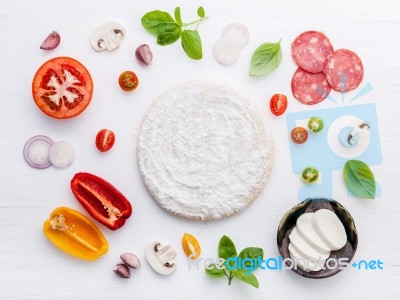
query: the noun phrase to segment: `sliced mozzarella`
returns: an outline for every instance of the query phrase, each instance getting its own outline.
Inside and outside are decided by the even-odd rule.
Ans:
[[[307,262],[306,264],[307,259],[306,259],[299,254],[293,246],[292,243],[289,243],[288,249],[290,253],[290,256],[294,262],[297,266],[298,267],[304,271],[309,272],[309,271],[306,267]]]
[[[312,225],[315,230],[323,241],[333,250],[338,250],[344,247],[347,241],[347,237],[345,229],[342,223],[335,213],[330,210],[326,209],[320,209],[313,214],[312,221]]]
[[[73,147],[70,143],[63,141],[58,141],[60,142],[56,142],[52,145],[51,146],[49,150],[49,159],[52,164],[56,167],[63,168],[70,166],[74,162],[75,158],[75,151]]]
[[[304,240],[305,240],[319,252],[322,253],[330,253],[330,251],[334,249],[332,249],[321,239],[319,235],[315,230],[311,223],[314,213],[303,213],[297,220],[296,225],[297,231]]]
[[[330,253],[321,253],[319,252],[315,249],[306,241],[302,238],[298,232],[296,227],[295,227],[289,236],[290,241],[298,252],[302,256],[308,259],[319,260],[325,260],[329,257]]]
[[[230,37],[234,38],[237,42],[240,48],[244,48],[247,44],[250,36],[248,28],[244,25],[241,23],[235,22],[226,26],[222,34],[222,37]]]
[[[237,41],[234,38],[230,37],[223,37],[216,41],[216,42],[214,46],[214,54],[215,58],[220,64],[224,65],[228,65],[232,64],[238,60],[240,53],[240,48]]]
[[[294,260],[298,267],[304,271],[308,272],[311,271],[315,272],[319,271],[323,268],[325,264],[325,260],[312,260],[304,258],[291,243],[290,243],[288,248],[290,253],[291,258]]]

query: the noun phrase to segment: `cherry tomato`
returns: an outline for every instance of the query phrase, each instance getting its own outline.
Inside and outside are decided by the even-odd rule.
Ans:
[[[93,91],[93,83],[89,72],[81,63],[74,59],[69,57],[56,57],[44,63],[37,71],[33,79],[32,86],[32,93],[34,101],[41,111],[51,117],[59,119],[71,118],[80,114],[89,104],[91,100]]]
[[[312,167],[308,167],[304,169],[301,175],[302,180],[306,183],[309,184],[311,184],[317,182],[319,178],[319,172],[316,168]]]
[[[288,103],[287,98],[285,95],[281,94],[275,94],[271,97],[270,104],[270,109],[271,111],[274,115],[279,116],[283,114],[286,111]]]
[[[96,146],[100,152],[105,152],[109,150],[113,147],[115,140],[115,135],[111,130],[105,129],[103,129],[99,131],[96,137]]]
[[[130,71],[124,71],[119,77],[119,84],[121,88],[125,91],[132,91],[136,89],[139,83],[138,77],[137,76],[134,72]]]
[[[291,132],[291,137],[294,143],[295,142],[297,144],[302,144],[306,142],[308,138],[308,133],[306,129],[302,127],[295,127]]]

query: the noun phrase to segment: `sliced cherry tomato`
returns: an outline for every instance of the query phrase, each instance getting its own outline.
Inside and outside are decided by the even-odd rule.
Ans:
[[[182,238],[182,246],[185,253],[187,257],[191,259],[195,259],[199,257],[201,253],[201,248],[199,243],[197,239],[192,235],[188,233],[185,233]]]
[[[105,129],[103,129],[99,131],[96,137],[96,146],[100,152],[105,152],[109,150],[113,147],[115,140],[115,135],[111,130]]]
[[[319,178],[319,172],[316,168],[312,167],[308,167],[304,169],[301,175],[302,180],[306,183],[309,184],[311,184],[317,182]]]
[[[136,89],[139,83],[138,77],[137,76],[134,72],[130,71],[124,71],[119,77],[119,84],[121,88],[125,91],[132,91]]]
[[[96,225],[85,216],[79,212],[67,207],[58,207],[51,213],[50,218],[46,220],[43,227],[43,231],[45,235],[52,243],[63,251],[75,257],[87,260],[95,260],[108,251],[108,242]]]
[[[53,118],[62,119],[71,118],[80,114],[89,104],[91,100],[93,91],[93,83],[89,72],[81,63],[74,59],[69,57],[56,57],[44,63],[37,71],[33,79],[32,86],[32,93],[34,101],[41,111]]]
[[[294,143],[295,142],[297,144],[302,144],[306,142],[308,138],[308,134],[307,130],[303,127],[295,127],[291,132],[291,137]]]
[[[116,230],[124,225],[126,220],[132,215],[132,206],[125,196],[115,188],[115,187],[105,180],[97,176],[87,173],[77,173],[71,181],[71,189],[77,199],[81,204],[89,213],[95,219],[112,230]]]
[[[274,115],[279,116],[283,114],[286,111],[288,103],[287,98],[285,95],[281,94],[275,94],[271,97],[270,104],[270,109],[271,111]]]

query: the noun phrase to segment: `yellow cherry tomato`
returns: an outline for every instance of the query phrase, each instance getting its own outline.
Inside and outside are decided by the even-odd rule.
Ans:
[[[43,231],[46,236],[52,243],[63,251],[75,257],[86,260],[95,260],[108,251],[108,242],[94,223],[81,213],[68,207],[58,207],[51,213],[50,218],[46,220],[43,227]]]
[[[182,246],[185,253],[189,258],[194,259],[198,258],[200,256],[201,250],[200,245],[196,238],[193,235],[186,233],[183,235],[182,242]]]

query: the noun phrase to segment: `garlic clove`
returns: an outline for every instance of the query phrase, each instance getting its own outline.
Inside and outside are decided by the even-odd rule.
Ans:
[[[135,56],[138,62],[143,65],[147,66],[147,65],[151,64],[153,57],[153,55],[148,44],[142,44],[137,48],[135,52]]]
[[[138,258],[135,254],[131,253],[125,253],[120,256],[120,257],[123,262],[129,267],[136,269],[140,269],[141,265],[140,266],[140,262]]]
[[[59,33],[55,31],[54,31],[50,33],[43,42],[40,48],[40,49],[45,50],[52,50],[56,48],[60,43],[61,38],[60,37]]]
[[[117,264],[114,268],[113,270],[115,274],[122,278],[130,278],[130,271],[128,267],[124,264]]]

